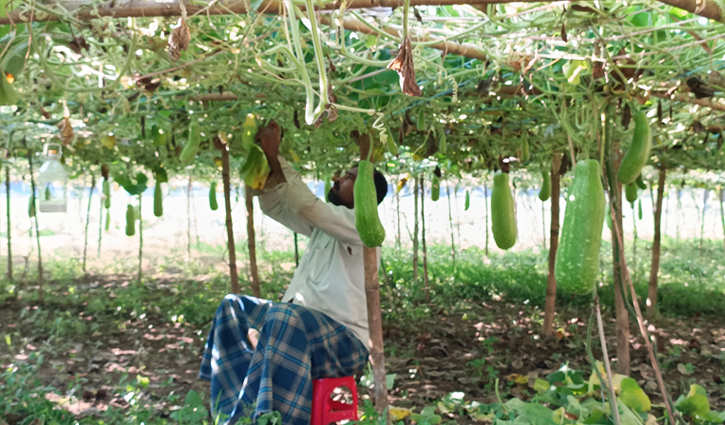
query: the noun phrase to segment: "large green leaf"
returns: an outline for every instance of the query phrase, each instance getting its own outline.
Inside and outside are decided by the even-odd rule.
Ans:
[[[651,402],[649,398],[639,386],[633,378],[624,378],[621,383],[621,392],[619,398],[624,404],[635,411],[644,412],[651,410]]]

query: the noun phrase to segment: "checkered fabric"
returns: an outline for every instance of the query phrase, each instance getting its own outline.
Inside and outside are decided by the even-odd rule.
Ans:
[[[216,312],[205,348],[199,375],[201,379],[211,380],[211,405],[215,415],[222,414],[230,417],[226,424],[232,425],[245,416],[255,419],[261,414],[277,411],[281,413],[283,425],[309,425],[313,390],[312,381],[316,379],[350,376],[364,369],[369,354],[364,345],[344,326],[323,313],[294,304],[273,302],[252,297],[231,294],[226,296]],[[247,333],[251,327],[261,334],[255,351],[247,343]]]

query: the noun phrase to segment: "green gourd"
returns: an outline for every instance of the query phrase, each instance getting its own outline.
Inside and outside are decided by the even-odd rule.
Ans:
[[[166,144],[166,140],[167,138],[165,132],[157,126],[153,126],[152,128],[153,142],[154,146],[158,147],[165,146]]]
[[[163,214],[163,202],[162,195],[161,182],[157,181],[155,186],[154,197],[154,215],[157,217],[161,217]]]
[[[110,210],[107,209],[106,222],[105,227],[105,231],[107,231],[107,233],[110,229],[110,221],[111,217],[110,214]]]
[[[245,121],[242,125],[242,145],[244,149],[248,151],[254,145],[257,132],[257,126],[255,118],[253,114],[247,114]]]
[[[45,200],[50,200],[51,198],[51,193],[48,186],[47,188],[46,186],[44,194]]]
[[[354,184],[353,192],[354,198],[354,209],[356,221],[356,227],[363,243],[368,247],[374,247],[381,246],[385,238],[385,230],[380,220],[378,213],[377,192],[375,187],[373,175],[374,171],[373,165],[370,161],[362,160],[358,166],[358,174]]]
[[[639,199],[638,204],[638,216],[639,220],[642,220],[643,218],[642,206],[642,202],[641,199]]]
[[[644,112],[640,111],[634,114],[635,127],[631,145],[624,157],[621,163],[618,173],[618,181],[624,184],[631,184],[640,174],[642,169],[648,160],[651,147],[651,132],[648,120]]]
[[[525,163],[529,161],[530,159],[530,151],[529,146],[528,139],[524,133],[523,141],[522,139],[522,145],[521,162]]]
[[[216,187],[217,183],[218,182],[214,181],[210,183],[209,196],[209,205],[211,210],[216,211],[218,208],[218,204],[216,196]]]
[[[388,150],[390,154],[397,157],[399,154],[399,150],[394,138],[389,128],[387,130],[386,128],[387,134],[387,144]]]
[[[647,186],[643,179],[642,174],[640,173],[635,182],[639,189],[646,190],[647,188]]]
[[[555,276],[559,287],[569,293],[580,295],[589,293],[594,289],[599,273],[599,262],[601,239],[605,211],[606,209],[604,192],[601,181],[599,161],[593,160],[584,160],[577,162],[574,181],[568,193],[565,214],[560,241],[555,263]]]
[[[133,206],[128,203],[126,214],[126,228],[125,232],[127,236],[134,236],[135,232],[135,226],[136,214]]]
[[[187,142],[184,146],[179,157],[180,162],[184,165],[190,164],[194,159],[198,151],[201,138],[198,122],[192,121],[189,128],[188,134],[188,138]]]
[[[635,182],[628,184],[625,187],[625,195],[626,199],[628,202],[633,203],[637,200],[638,195],[637,191],[638,187]]]
[[[470,205],[470,194],[468,190],[466,192],[464,207],[464,211],[466,211],[469,209]]]
[[[28,211],[28,215],[31,219],[32,218],[36,216],[35,199],[34,195],[29,196]]]
[[[542,186],[538,195],[539,199],[543,202],[547,201],[551,196],[551,178],[549,174],[546,170],[541,170],[542,178]]]
[[[109,209],[111,205],[110,186],[108,181],[104,180],[102,186],[103,186],[104,204],[105,209]]]
[[[516,243],[517,235],[517,229],[513,198],[509,184],[509,177],[507,173],[497,172],[494,176],[494,181],[491,198],[491,208],[492,230],[495,242],[498,247],[505,250],[509,249]]]
[[[332,184],[331,177],[328,176],[325,180],[324,189],[324,194],[325,200],[329,202],[328,194],[332,187]]]
[[[439,200],[440,194],[440,178],[434,174],[432,177],[431,192],[431,198],[434,202]]]
[[[445,155],[447,150],[447,142],[446,140],[445,129],[441,130],[441,135],[439,143],[439,150],[441,154]]]

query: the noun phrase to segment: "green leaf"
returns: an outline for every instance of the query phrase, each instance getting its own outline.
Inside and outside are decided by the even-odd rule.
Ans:
[[[387,374],[386,377],[386,381],[387,387],[388,389],[392,389],[394,387],[394,383],[397,376],[397,374]]]
[[[187,394],[184,405],[186,406],[195,407],[201,407],[204,405],[203,401],[197,392],[193,390],[190,390]]]
[[[685,10],[676,7],[672,7],[669,12],[672,15],[678,18],[682,19],[686,19],[689,14],[689,12]]]
[[[541,394],[547,391],[548,391],[551,386],[551,385],[548,381],[538,378],[535,381],[534,386],[534,390]]]
[[[651,402],[649,398],[639,386],[633,378],[626,378],[622,380],[621,387],[621,392],[619,398],[626,406],[636,411],[645,412],[651,410]]]

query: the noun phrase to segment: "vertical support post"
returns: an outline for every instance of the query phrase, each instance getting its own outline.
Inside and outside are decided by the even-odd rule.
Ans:
[[[250,269],[250,281],[254,297],[261,297],[261,293],[258,273],[256,253],[256,247],[254,221],[254,215],[253,194],[251,186],[245,186],[245,195],[247,215],[247,222],[248,242]]]
[[[226,143],[221,147],[222,163],[222,175],[225,206],[225,220],[227,235],[227,241],[229,256],[229,265],[231,285],[231,293],[236,294],[240,293],[238,274],[236,262],[236,250],[233,228],[231,201],[230,166],[228,145]]]
[[[551,174],[551,214],[550,237],[550,244],[548,261],[548,271],[545,306],[545,315],[543,333],[544,337],[552,335],[554,329],[553,324],[554,320],[557,288],[557,284],[555,276],[555,263],[558,247],[559,227],[560,229],[559,216],[561,156],[558,152],[553,155]]]

